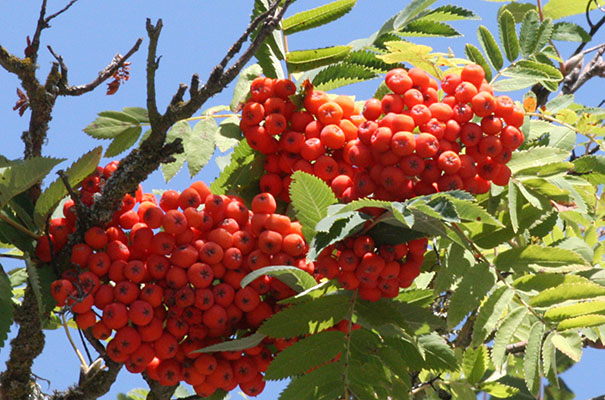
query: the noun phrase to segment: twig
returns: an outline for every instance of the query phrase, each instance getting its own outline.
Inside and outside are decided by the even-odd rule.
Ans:
[[[32,232],[28,229],[17,222],[13,220],[4,214],[0,212],[0,221],[2,221],[8,224],[19,231],[23,233],[36,240],[40,238],[40,236]]]
[[[151,24],[150,18],[146,20],[146,29],[148,34],[149,40],[147,62],[147,71],[146,75],[147,83],[147,107],[150,120],[153,125],[157,125],[161,117],[157,108],[155,86],[155,73],[159,66],[160,58],[156,58],[157,48],[160,33],[163,26],[163,23],[161,19],[158,20],[155,26]]]
[[[128,52],[123,56],[119,54],[116,54],[110,64],[100,71],[98,75],[94,80],[87,84],[75,86],[68,86],[66,82],[62,85],[60,85],[58,94],[68,96],[78,96],[93,90],[112,76],[118,69],[122,67],[125,63],[139,48],[142,43],[143,39],[139,38]],[[60,62],[62,69],[68,70],[64,63]]]
[[[92,358],[86,343],[81,329],[79,328],[78,327],[78,332],[84,349],[90,364],[94,363],[93,362]]]
[[[78,194],[74,190],[71,186],[69,182],[68,176],[66,175],[64,170],[58,170],[57,173],[62,181],[75,205],[77,213],[79,218],[88,218],[89,213],[89,209],[81,200]]]
[[[62,325],[66,333],[66,335],[70,344],[74,350],[79,360],[81,365],[86,367],[87,368],[88,366],[81,353],[75,344],[71,335],[69,331],[66,319],[64,314],[62,314],[61,317],[62,321]]]
[[[348,316],[348,327],[345,338],[346,348],[345,353],[343,374],[344,392],[344,399],[349,399],[350,395],[349,391],[348,372],[350,361],[350,349],[352,326],[353,322],[352,322],[354,310],[357,298],[358,292],[354,290],[350,302],[350,306]]]
[[[0,257],[16,259],[24,260],[24,256],[14,255],[12,254],[0,253]]]

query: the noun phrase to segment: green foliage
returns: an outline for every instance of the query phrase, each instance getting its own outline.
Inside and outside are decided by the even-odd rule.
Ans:
[[[462,369],[467,380],[470,384],[475,384],[481,381],[489,366],[489,360],[488,351],[486,346],[480,346],[476,348],[469,347],[465,350],[462,362]]]
[[[34,221],[38,227],[42,227],[46,219],[52,212],[63,198],[68,194],[67,189],[62,181],[59,177],[47,187],[42,193],[35,204],[34,217]],[[76,187],[89,175],[94,172],[100,160],[103,149],[99,146],[84,154],[69,167],[65,171],[70,187]]]
[[[13,313],[14,307],[12,299],[12,292],[11,281],[0,265],[0,348],[3,348],[13,321]]]
[[[232,112],[237,112],[240,108],[245,102],[248,95],[251,82],[263,72],[262,68],[258,64],[254,64],[242,70],[238,78],[234,88],[231,102],[229,107]]]
[[[540,364],[540,354],[545,327],[541,321],[537,321],[532,326],[530,331],[527,345],[525,351],[523,367],[524,365],[524,376],[527,387],[534,397],[537,397],[540,391],[541,385]]]
[[[481,45],[483,50],[488,57],[489,60],[494,69],[497,70],[501,69],[503,65],[503,57],[501,52],[492,34],[486,27],[482,25],[478,30],[478,40]]]
[[[259,277],[265,275],[276,277],[297,292],[301,292],[314,287],[317,283],[314,277],[307,272],[293,266],[284,265],[282,266],[270,266],[261,268],[251,272],[242,279],[240,283],[242,288],[249,284]]]
[[[262,334],[258,333],[253,333],[251,335],[236,339],[222,342],[212,345],[193,351],[195,353],[208,353],[226,351],[232,351],[243,350],[251,348],[261,343],[266,336]]]
[[[356,0],[337,0],[310,10],[300,12],[290,17],[286,18],[282,21],[282,30],[285,35],[290,35],[294,33],[314,28],[331,22],[341,17],[349,12],[356,5]]]
[[[351,50],[351,46],[334,46],[318,49],[293,51],[289,52],[286,57],[286,61],[289,73],[301,72],[332,64],[344,60],[349,54]]]
[[[504,10],[499,16],[498,21],[500,39],[507,59],[511,62],[515,61],[518,57],[519,53],[519,41],[517,36],[515,23],[513,15],[508,10]]]
[[[248,144],[246,140],[242,140],[234,149],[230,157],[229,164],[223,169],[218,178],[214,180],[210,186],[212,193],[219,194],[233,194],[237,193],[246,199],[251,200],[253,193],[257,192],[259,176],[263,169],[262,160],[252,148]]]

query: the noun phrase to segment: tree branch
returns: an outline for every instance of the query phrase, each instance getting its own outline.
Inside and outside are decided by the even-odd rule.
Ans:
[[[145,399],[150,400],[170,400],[178,385],[170,386],[164,386],[160,384],[156,381],[150,378],[146,372],[143,372],[142,376],[149,385],[150,391]]]

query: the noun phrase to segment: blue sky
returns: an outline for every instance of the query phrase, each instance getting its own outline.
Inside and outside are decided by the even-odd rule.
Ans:
[[[164,108],[181,82],[187,83],[193,73],[198,73],[203,80],[246,26],[249,19],[250,2],[183,0],[161,1],[128,0],[90,0],[79,2],[65,14],[52,21],[52,28],[44,31],[39,61],[40,79],[44,79],[53,60],[45,46],[50,44],[56,53],[62,55],[69,68],[70,84],[82,84],[93,80],[117,52],[124,54],[140,36],[145,39],[140,51],[131,60],[131,78],[114,96],[106,96],[104,86],[89,94],[76,98],[60,98],[57,102],[50,125],[49,137],[44,149],[45,155],[69,159],[62,166],[66,165],[94,146],[107,144],[90,138],[81,131],[100,111],[121,109],[128,106],[145,107],[146,18],[163,19],[164,25],[158,50],[162,57],[156,79],[159,109]],[[288,46],[294,50],[348,43],[352,39],[370,36],[388,18],[406,5],[406,1],[360,0],[352,12],[338,21],[310,32],[296,34],[288,38]],[[35,362],[34,373],[51,382],[50,388],[42,381],[43,390],[63,389],[77,381],[79,370],[76,356],[69,346],[63,330],[47,333],[48,344],[43,354]],[[39,1],[3,1],[0,7],[0,44],[17,55],[23,55],[27,35],[33,35],[38,14]],[[0,71],[0,86],[5,88],[0,95],[0,121],[4,123],[2,154],[9,158],[21,157],[23,149],[20,139],[21,132],[27,128],[27,114],[21,118],[11,109],[17,100],[16,89],[19,83],[14,76]],[[422,39],[422,43],[430,45],[437,51],[447,51],[449,46],[457,55],[462,56],[465,43],[477,44],[476,31],[478,24],[486,25],[497,36],[495,15],[502,2],[468,1],[462,4],[484,18],[480,21],[462,21],[452,24],[466,37],[451,39]],[[605,363],[602,353],[586,349],[584,360],[565,375],[568,384],[580,399],[603,394],[604,386],[600,380]],[[191,182],[188,172],[182,171],[167,185],[158,171],[142,184],[145,190],[170,188],[183,189]],[[132,388],[147,386],[139,377],[123,370],[112,390],[102,399],[115,399],[118,392],[126,392]],[[335,92],[364,99],[371,96],[379,82],[375,82],[341,88]],[[578,92],[578,99],[590,106],[596,106],[604,98],[595,81]],[[209,165],[193,179],[211,182],[219,172],[212,160]],[[275,399],[285,383],[269,383],[259,399]],[[287,14],[317,6],[328,1],[298,0]],[[204,107],[230,103],[232,86],[208,102]],[[54,12],[67,4],[67,0],[50,1],[49,13]],[[0,350],[0,371],[8,355],[8,347]],[[576,44],[561,47],[563,54],[568,56]],[[594,40],[597,44],[605,41],[605,35],[601,31]],[[439,0],[434,6],[449,4]],[[583,18],[577,18],[577,22],[585,26]]]

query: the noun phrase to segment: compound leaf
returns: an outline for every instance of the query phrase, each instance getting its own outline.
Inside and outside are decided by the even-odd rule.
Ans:
[[[282,22],[283,35],[290,35],[294,33],[314,28],[331,22],[347,14],[356,4],[356,0],[338,0],[309,10],[303,11],[286,18]]]

